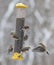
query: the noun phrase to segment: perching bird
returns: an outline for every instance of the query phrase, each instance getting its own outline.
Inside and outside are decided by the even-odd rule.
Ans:
[[[41,45],[33,49],[32,50],[32,51],[37,52],[46,52],[49,56],[49,52],[47,50],[46,46],[42,43],[39,44]]]
[[[8,53],[12,52],[13,50],[13,46],[11,44],[10,47],[8,49]]]
[[[10,33],[12,37],[13,38],[16,40],[19,40],[19,37],[13,32]]]
[[[25,47],[21,49],[21,52],[24,52],[29,51],[30,47]]]
[[[26,29],[29,29],[29,26],[25,26],[22,28]]]
[[[21,29],[24,30],[28,30],[29,28],[29,26],[25,26]]]
[[[28,35],[25,35],[24,37],[24,41],[28,39]]]

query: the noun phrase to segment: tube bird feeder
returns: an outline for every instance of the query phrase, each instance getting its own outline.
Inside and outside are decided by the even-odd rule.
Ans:
[[[21,54],[21,50],[23,46],[24,33],[24,31],[22,30],[24,26],[26,14],[26,8],[28,8],[28,6],[22,3],[17,3],[16,6],[16,11],[17,9],[16,14],[16,31],[15,32],[16,36],[20,39],[16,40],[15,39],[14,49],[14,53],[12,57],[12,59],[17,60],[23,60],[23,55]]]

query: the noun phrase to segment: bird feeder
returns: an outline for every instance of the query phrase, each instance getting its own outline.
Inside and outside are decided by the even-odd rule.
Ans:
[[[24,59],[22,53],[21,55],[21,50],[23,46],[24,33],[24,31],[22,29],[24,26],[26,14],[26,8],[28,8],[28,6],[22,3],[17,3],[16,6],[16,11],[17,9],[16,14],[16,31],[15,32],[17,36],[19,39],[17,40],[15,40],[14,49],[14,53],[12,57],[13,60],[23,60]]]

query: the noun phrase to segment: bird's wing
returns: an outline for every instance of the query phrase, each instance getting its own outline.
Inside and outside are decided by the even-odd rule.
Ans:
[[[32,50],[32,51],[37,52],[44,52],[45,50],[43,47],[39,46],[33,49]]]
[[[30,48],[31,47],[25,47],[20,50],[23,52],[28,51]]]
[[[42,47],[46,49],[46,47],[43,43],[39,43]]]

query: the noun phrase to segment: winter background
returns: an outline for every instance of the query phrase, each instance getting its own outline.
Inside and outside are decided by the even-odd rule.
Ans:
[[[54,0],[0,0],[0,65],[54,65]],[[29,46],[30,45],[32,47],[36,47],[36,44],[37,46],[39,42],[44,42],[45,45],[46,43],[47,48],[49,51],[50,55],[48,55],[45,53],[40,54],[42,53],[34,53],[31,51],[30,50],[27,54],[23,55],[25,56],[25,59],[22,61],[15,61],[11,59],[11,54],[10,56],[7,52],[7,50],[10,44],[14,45],[14,40],[11,38],[10,33],[12,30],[15,30],[16,17],[15,4],[19,2],[21,2],[27,4],[29,7],[27,11],[27,16],[25,20],[25,24],[28,25],[29,25],[30,29],[27,31],[25,31],[25,34],[28,34],[29,37],[27,41],[23,42],[25,43],[25,46]]]

